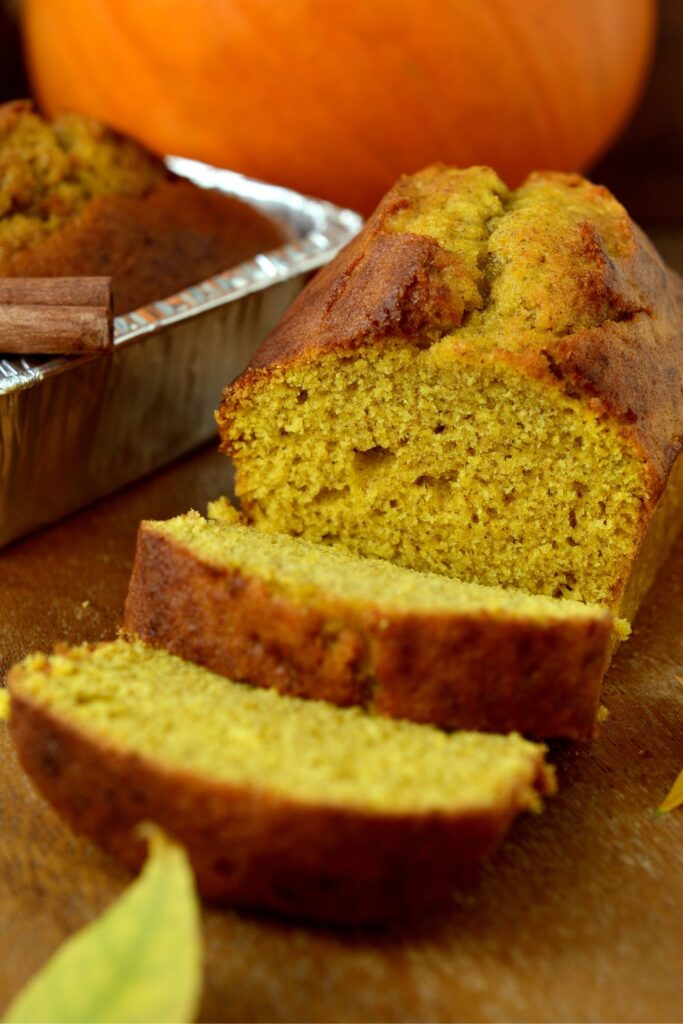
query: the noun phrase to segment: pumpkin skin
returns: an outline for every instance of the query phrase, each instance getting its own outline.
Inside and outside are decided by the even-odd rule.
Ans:
[[[399,175],[438,160],[457,165],[489,164],[513,187],[533,168],[581,169],[603,152],[631,112],[652,51],[656,0],[418,0],[167,0],[24,0],[25,43],[31,78],[40,104],[50,114],[69,109],[91,114],[141,140],[154,150],[194,157],[368,211]]]

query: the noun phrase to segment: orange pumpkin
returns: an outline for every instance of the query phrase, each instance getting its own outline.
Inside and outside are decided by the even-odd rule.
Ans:
[[[137,137],[158,152],[173,152],[219,164],[368,211],[399,174],[438,160],[460,165],[490,163],[512,185],[533,168],[577,169],[589,164],[615,136],[633,107],[652,49],[656,0],[331,0],[24,0],[25,41],[31,75],[40,104],[50,113],[71,108],[94,115]]]

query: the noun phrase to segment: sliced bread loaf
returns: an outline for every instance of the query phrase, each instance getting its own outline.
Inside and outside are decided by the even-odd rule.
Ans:
[[[294,533],[417,569],[493,585],[605,604],[631,620],[683,519],[683,351],[683,286],[610,193],[574,174],[536,173],[513,192],[488,168],[457,169],[437,165],[399,180],[353,243],[314,279],[254,356],[250,368],[225,391],[218,419],[223,449],[236,463],[236,492],[246,517],[264,530]]]
[[[329,700],[341,705],[357,704],[381,713],[451,728],[471,728],[502,732],[514,730],[539,738],[555,736],[588,737],[593,731],[600,687],[614,634],[614,619],[606,609],[482,586],[410,570],[297,538],[204,520],[196,511],[165,522],[142,522],[125,612],[124,631],[222,674],[295,695]]]
[[[157,822],[186,846],[204,896],[323,920],[347,922],[376,920],[412,912],[447,899],[453,885],[493,848],[520,811],[539,808],[541,796],[554,790],[553,771],[544,763],[544,748],[519,738],[467,733],[446,734],[430,727],[401,722],[231,682],[160,650],[119,640],[92,648],[82,647],[52,655],[32,655],[10,672],[11,728],[20,761],[37,786],[71,824],[132,867],[140,865],[144,850],[133,829],[143,819]]]

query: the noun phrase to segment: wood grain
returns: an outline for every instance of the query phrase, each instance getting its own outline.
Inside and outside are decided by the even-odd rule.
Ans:
[[[593,745],[554,744],[551,758],[558,766],[561,790],[541,817],[518,822],[509,840],[481,872],[474,886],[457,894],[440,915],[406,926],[374,931],[335,932],[227,910],[205,909],[204,926],[207,954],[202,1020],[224,1021],[526,1021],[667,1021],[683,1019],[683,810],[658,819],[653,813],[683,764],[683,539],[641,612],[633,638],[620,651],[606,683],[603,699],[611,714]],[[55,640],[96,639],[113,635],[121,613],[139,518],[168,516],[205,502],[227,489],[226,460],[208,449],[68,521],[7,550],[0,558],[0,662],[3,669],[28,649],[50,647]],[[88,843],[71,835],[19,771],[4,726],[0,726],[0,1008],[67,935],[98,913],[126,884],[126,874]]]

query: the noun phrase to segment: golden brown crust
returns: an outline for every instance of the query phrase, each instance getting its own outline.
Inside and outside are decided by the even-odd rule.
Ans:
[[[259,907],[312,919],[349,924],[395,918],[447,903],[455,883],[462,882],[502,837],[518,812],[529,807],[534,795],[553,791],[552,777],[543,764],[542,748],[518,790],[497,808],[482,812],[390,815],[293,801],[269,792],[230,785],[167,769],[149,758],[133,756],[105,746],[13,690],[11,731],[21,764],[40,791],[72,825],[135,870],[141,865],[145,847],[132,833],[140,821],[155,821],[180,841],[188,851],[200,891],[207,899]],[[22,669],[15,667],[8,680],[11,689]]]
[[[105,196],[92,199],[68,222],[32,247],[8,254],[0,263],[0,274],[4,276],[52,276],[105,275],[113,278],[114,313],[122,313],[173,294],[184,287],[227,269],[257,254],[274,248],[284,242],[284,234],[278,226],[244,203],[214,190],[205,191],[190,183],[177,179],[159,183],[143,198]]]
[[[223,569],[198,561],[191,553],[142,523],[139,529],[136,555],[124,611],[123,632],[229,677],[269,685],[293,696],[319,697],[341,705],[365,704],[369,682],[365,665],[365,638],[353,622],[336,621],[330,630],[330,608],[301,606],[272,594],[262,581],[228,573]]]
[[[592,202],[610,201],[622,215],[614,217],[612,255],[594,225],[583,221],[559,239],[547,238],[558,249],[555,306],[571,306],[576,327],[554,331],[551,312],[546,316],[551,329],[528,334],[521,345],[494,344],[483,349],[472,334],[459,334],[469,314],[458,301],[458,290],[446,287],[444,272],[466,279],[478,289],[482,299],[475,307],[485,315],[491,284],[485,264],[475,276],[431,236],[392,232],[392,218],[417,202],[410,194],[410,178],[401,179],[386,196],[359,236],[301,293],[279,325],[259,347],[246,373],[226,390],[218,417],[223,450],[230,452],[230,424],[241,395],[262,384],[280,367],[317,358],[323,353],[391,343],[427,345],[453,333],[458,358],[483,358],[510,364],[553,387],[584,397],[596,416],[614,419],[648,465],[652,507],[661,495],[683,440],[683,280],[666,266],[648,240],[603,188],[586,184],[578,175],[533,174],[530,183],[587,188]],[[422,175],[434,174],[435,190],[442,188],[443,168],[435,167]],[[548,293],[531,289],[530,298],[544,304]]]
[[[313,358],[325,351],[349,349],[388,338],[422,338],[446,333],[461,324],[464,306],[442,280],[445,268],[458,269],[457,260],[430,237],[407,233],[387,234],[386,224],[408,201],[392,190],[382,201],[359,235],[348,244],[332,263],[321,269],[258,349],[249,367],[256,370],[294,361]]]
[[[143,522],[140,528],[135,562],[125,609],[123,631],[224,675],[298,696],[328,700],[341,705],[360,704],[381,713],[447,727],[501,732],[516,731],[538,738],[557,736],[584,738],[593,736],[600,686],[609,658],[612,633],[611,615],[556,622],[515,621],[499,613],[388,613],[381,608],[360,610],[337,599],[300,604],[259,580],[198,559],[193,553]]]
[[[646,528],[641,537],[638,552],[629,574],[626,588],[621,597],[620,615],[632,622],[643,599],[656,577],[657,573],[664,563],[683,524],[683,458],[680,454],[670,474],[666,488],[647,524]]]
[[[665,264],[645,235],[633,222],[629,222],[633,253],[616,269],[606,253],[601,251],[595,274],[585,285],[597,305],[609,295],[611,316],[598,327],[587,328],[555,339],[537,354],[544,360],[543,377],[554,376],[565,391],[579,393],[588,400],[596,416],[612,418],[620,425],[622,433],[634,443],[648,466],[653,506],[662,494],[670,473],[683,444],[683,279]],[[529,372],[540,377],[538,362],[534,370],[529,362]]]

